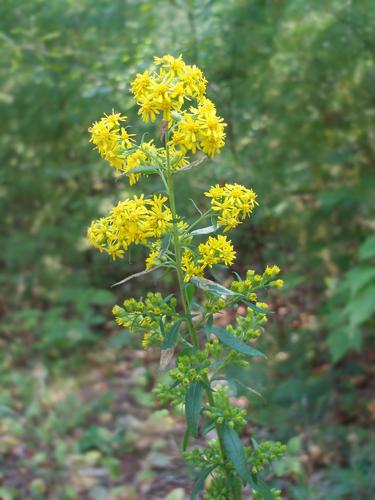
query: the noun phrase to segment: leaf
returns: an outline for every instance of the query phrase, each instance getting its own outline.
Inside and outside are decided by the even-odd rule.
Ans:
[[[260,476],[255,476],[257,475],[253,474],[251,476],[252,481],[248,481],[253,489],[259,492],[262,496],[264,500],[274,500],[274,496],[272,494],[271,490],[263,480]]]
[[[266,315],[268,311],[258,307],[252,303],[248,301],[244,295],[240,294],[229,289],[221,285],[214,281],[204,278],[197,277],[193,276],[190,281],[198,287],[205,291],[212,293],[217,296],[226,296],[238,299],[239,302],[242,302],[255,311]]]
[[[174,348],[170,348],[161,351],[159,366],[159,370],[165,370],[168,366],[170,362],[173,357],[174,353]]]
[[[190,170],[190,169],[195,167],[204,162],[207,157],[206,155],[205,155],[200,158],[192,162],[186,166],[178,169],[174,171],[174,174],[184,171]]]
[[[365,240],[365,241],[361,246],[359,250],[359,259],[364,260],[375,256],[375,233]]]
[[[182,451],[185,452],[189,444],[190,437],[190,433],[188,428],[187,428],[184,434],[182,444]]]
[[[202,470],[201,471],[198,475],[195,480],[193,489],[191,495],[191,500],[195,500],[198,496],[199,492],[203,489],[204,485],[204,483],[209,474],[216,468],[216,465],[212,465],[207,468]]]
[[[228,296],[239,296],[239,294],[234,292],[215,282],[205,278],[196,277],[192,277],[191,282],[203,290],[214,294],[219,296],[223,295]]]
[[[342,358],[352,349],[359,351],[361,347],[363,338],[363,334],[359,328],[352,328],[349,326],[346,328],[339,329],[334,331],[328,336],[327,340],[330,350],[332,357],[333,362],[337,362]]]
[[[172,348],[176,346],[178,338],[180,323],[181,325],[181,320],[177,320],[167,331],[161,348],[163,349],[163,350]]]
[[[352,299],[350,301],[346,309],[349,315],[351,324],[352,326],[356,326],[361,324],[368,320],[375,312],[375,284],[372,284],[363,289]]]
[[[190,385],[187,390],[185,400],[185,411],[188,428],[192,435],[196,437],[198,433],[199,416],[201,411],[202,405],[203,388],[200,382],[193,381]]]
[[[203,235],[210,234],[218,230],[221,227],[218,225],[211,225],[199,229],[193,230],[193,231],[189,233],[189,236]]]
[[[350,287],[352,294],[356,294],[359,290],[371,281],[375,279],[375,266],[366,265],[356,267],[349,271],[346,275],[345,280]]]
[[[263,353],[254,348],[235,337],[225,330],[217,326],[213,326],[211,331],[217,336],[220,341],[229,347],[237,351],[248,356],[258,356],[267,357]]]
[[[112,287],[117,286],[121,284],[123,284],[135,278],[149,273],[152,272],[161,267],[162,266],[155,266],[150,269],[146,269],[140,272],[136,273],[133,274],[116,283],[110,286]]]
[[[213,324],[213,315],[211,314],[207,319],[206,326],[205,324],[204,330],[205,336],[208,341],[210,338],[212,328]]]
[[[229,458],[233,465],[236,471],[244,483],[245,485],[249,480],[250,475],[248,469],[245,455],[242,443],[236,431],[232,429],[227,426],[223,426],[223,440],[225,448]]]
[[[151,165],[149,166],[140,166],[126,172],[127,175],[131,174],[140,173],[147,174],[151,174],[158,173],[160,169],[159,170],[159,166],[155,165]]]
[[[194,295],[195,288],[193,284],[191,283],[187,283],[184,285],[186,292],[186,294],[189,305],[191,305]]]
[[[268,314],[270,313],[267,309],[263,309],[248,301],[247,299],[240,295],[238,299],[239,301],[245,304],[256,312],[264,314]]]

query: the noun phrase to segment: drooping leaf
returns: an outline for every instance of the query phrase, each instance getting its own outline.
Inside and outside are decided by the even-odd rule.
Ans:
[[[248,356],[258,356],[267,357],[263,353],[247,344],[235,337],[225,330],[215,325],[214,325],[211,330],[218,338],[221,342],[228,346],[228,347]]]
[[[203,391],[203,387],[200,382],[193,381],[188,388],[186,393],[185,402],[185,411],[188,428],[193,436],[197,436],[198,432],[199,418],[202,406]]]
[[[161,348],[164,350],[165,349],[169,349],[175,347],[177,343],[179,331],[180,323],[181,325],[181,320],[177,320],[167,331]]]

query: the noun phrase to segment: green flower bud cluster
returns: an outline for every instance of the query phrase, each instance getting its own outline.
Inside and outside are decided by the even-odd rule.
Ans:
[[[234,325],[227,325],[227,331],[236,337],[243,341],[247,341],[255,339],[259,337],[262,331],[259,326],[266,321],[265,315],[261,313],[255,312],[251,308],[247,308],[247,313],[243,316],[238,314]]]
[[[227,305],[227,301],[220,297],[211,295],[207,296],[207,300],[204,304],[204,306],[206,313],[213,314],[222,311]]]
[[[207,490],[204,496],[204,500],[227,500],[230,496],[230,491],[227,486],[224,478],[219,477],[215,477],[212,481]]]
[[[274,460],[280,458],[284,454],[286,450],[286,446],[281,443],[277,441],[264,441],[255,448],[249,457],[249,463],[251,464],[253,473],[256,474],[264,470],[265,467]]]
[[[191,451],[185,451],[183,454],[185,460],[195,467],[199,468],[203,468],[209,466],[222,466],[223,464],[219,442],[218,440],[214,439],[209,442],[207,447],[203,450],[196,448]]]
[[[255,273],[255,271],[251,269],[247,271],[245,280],[242,281],[238,280],[233,281],[231,285],[231,290],[242,294],[246,296],[248,300],[252,302],[256,302],[257,298],[256,291],[267,287],[277,287],[281,288],[283,285],[283,281],[280,279],[275,280],[274,278],[279,274],[280,270],[278,266],[267,266],[263,274],[262,275]]]
[[[172,385],[165,383],[159,383],[153,390],[153,392],[157,398],[162,404],[166,404],[171,403],[175,408],[183,404],[185,400],[186,390],[184,386],[180,385]]]
[[[206,356],[207,357],[211,356],[214,358],[219,358],[222,353],[224,349],[224,345],[220,343],[217,338],[213,338],[208,342],[206,342],[204,347],[204,351],[203,351]]]
[[[176,368],[173,369],[169,372],[172,379],[176,380],[186,387],[193,381],[199,382],[204,380],[209,370],[210,362],[205,351],[200,351],[190,354],[183,354],[178,357]]]
[[[209,406],[205,412],[208,417],[220,425],[225,424],[232,428],[234,428],[239,431],[246,425],[246,411],[231,404],[229,397],[229,391],[227,386],[222,386],[217,388],[214,394],[214,406]]]
[[[271,494],[273,499],[276,500],[282,500],[281,491],[280,489],[272,488],[270,491]],[[264,498],[264,497],[261,493],[257,492],[254,492],[253,499],[254,500],[263,500]]]
[[[163,321],[165,331],[175,322],[178,317],[176,310],[176,301],[175,297],[170,297],[164,298],[159,292],[155,293],[149,292],[145,298],[138,301],[133,298],[124,301],[123,307],[116,305],[112,311],[115,317],[116,323],[129,329],[132,334],[143,333],[144,335],[142,343],[143,347],[147,348],[153,345],[160,345],[163,340],[163,334],[160,323]]]

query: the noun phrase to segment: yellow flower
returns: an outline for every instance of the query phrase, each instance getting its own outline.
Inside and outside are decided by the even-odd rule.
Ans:
[[[218,212],[218,224],[225,227],[224,232],[237,226],[249,215],[250,215],[256,205],[258,205],[254,191],[238,184],[225,184],[222,188],[218,185],[211,187],[209,191],[204,194],[211,199],[211,204],[212,210]]]
[[[100,120],[94,123],[88,130],[91,135],[90,141],[96,146],[101,156],[107,160],[110,164],[118,170],[123,169],[124,159],[124,149],[131,147],[133,142],[132,135],[127,132],[125,128],[121,127],[119,123],[126,121],[126,116],[113,112],[112,114],[106,115]]]
[[[158,264],[159,251],[152,250],[149,255],[146,259],[145,264],[146,262],[146,269],[148,270],[154,267]]]
[[[209,237],[207,241],[199,245],[198,249],[199,253],[199,257],[197,261],[194,258],[193,253],[189,250],[185,250],[182,257],[182,268],[185,274],[184,278],[185,282],[189,281],[194,276],[203,276],[203,272],[207,267],[211,268],[214,264],[223,263],[229,267],[234,262],[236,253],[231,242],[224,235],[220,235],[216,237]]]
[[[151,122],[155,121],[157,115],[160,111],[161,107],[160,103],[153,99],[147,96],[143,96],[139,102],[140,106],[138,113],[145,122],[151,121]]]
[[[196,264],[194,260],[192,252],[189,250],[185,250],[182,256],[181,261],[181,265],[183,270],[185,274],[184,281],[187,282],[194,276],[200,277],[204,275],[203,274],[204,268]]]
[[[198,250],[201,257],[198,261],[203,267],[211,267],[216,264],[222,262],[226,265],[229,266],[234,262],[236,253],[231,242],[224,235],[220,235],[216,237],[209,237],[206,243],[199,244]]]
[[[168,199],[160,195],[146,200],[142,194],[140,197],[135,196],[131,199],[119,202],[117,206],[112,208],[109,216],[92,222],[88,230],[88,239],[90,243],[101,251],[105,251],[114,259],[118,257],[123,257],[125,252],[131,244],[145,244],[151,239],[161,237],[169,228],[172,217],[169,207],[165,203]]]

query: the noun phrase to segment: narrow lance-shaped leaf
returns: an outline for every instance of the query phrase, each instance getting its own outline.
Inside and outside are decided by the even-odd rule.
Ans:
[[[226,452],[236,471],[244,483],[245,485],[249,480],[250,475],[248,469],[244,450],[240,438],[235,430],[227,426],[223,426],[223,440]]]
[[[210,234],[218,230],[220,226],[218,225],[211,225],[198,229],[194,230],[189,233],[190,236],[203,235]]]
[[[225,296],[239,296],[239,294],[234,292],[219,284],[209,279],[196,277],[192,277],[191,282],[203,290],[214,294],[220,296],[224,295]]]
[[[127,175],[132,174],[138,173],[147,174],[152,174],[156,173],[160,170],[158,165],[151,165],[149,166],[139,166],[134,168],[127,172]]]
[[[250,346],[239,339],[235,337],[225,330],[217,326],[213,326],[211,330],[218,338],[220,341],[229,347],[239,352],[248,356],[258,356],[267,357],[263,353],[256,349]]]
[[[193,381],[188,388],[186,393],[185,402],[185,411],[188,428],[193,436],[197,436],[198,432],[199,417],[202,406],[203,387],[199,382]]]
[[[169,349],[173,347],[177,344],[178,337],[180,324],[181,324],[181,320],[178,320],[167,330],[162,346],[161,345],[162,350]]]

